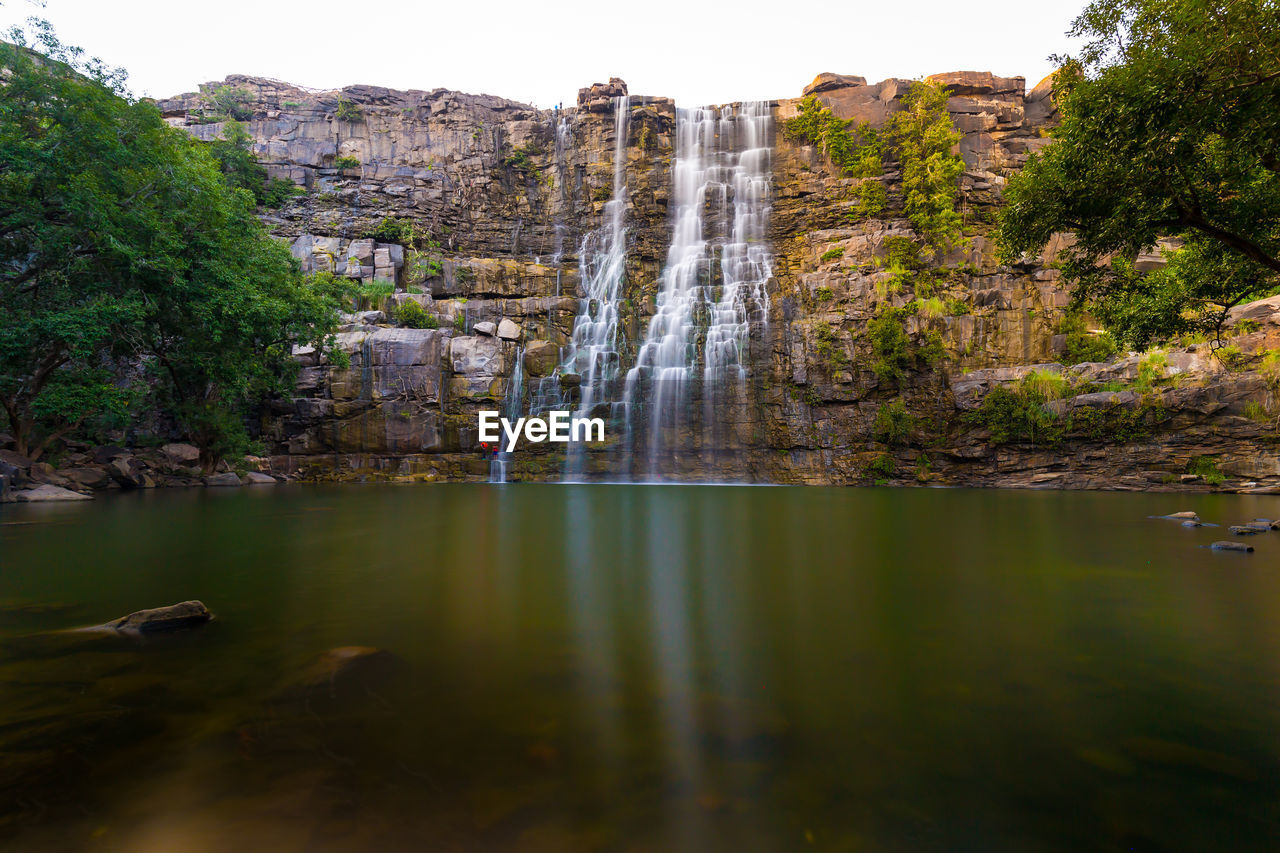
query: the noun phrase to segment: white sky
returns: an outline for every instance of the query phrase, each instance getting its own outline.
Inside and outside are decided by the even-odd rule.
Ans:
[[[615,76],[625,78],[632,94],[671,96],[684,105],[799,96],[804,85],[822,71],[862,75],[870,81],[956,70],[988,70],[1002,76],[1024,75],[1031,87],[1052,69],[1046,57],[1071,48],[1064,34],[1086,0],[992,0],[978,5],[950,0],[792,0],[708,2],[701,0],[636,0],[632,2],[539,2],[535,0],[359,0],[288,2],[232,0],[46,0],[42,8],[31,0],[1,0],[0,23],[5,29],[33,14],[52,21],[62,41],[128,70],[134,94],[163,97],[195,89],[198,83],[241,72],[324,89],[359,83],[430,90],[437,87],[496,95],[545,107],[575,103],[577,88]]]

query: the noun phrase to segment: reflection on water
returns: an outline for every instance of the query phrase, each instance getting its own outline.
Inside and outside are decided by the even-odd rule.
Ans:
[[[1280,499],[1263,497],[657,486],[449,486],[297,488],[129,495],[83,507],[5,507],[0,522],[0,844],[13,850],[643,850],[1270,849],[1280,832],[1280,533],[1255,537],[1255,555],[1217,554],[1202,548],[1222,530],[1190,530],[1146,516],[1189,508],[1222,523],[1280,514]],[[219,615],[204,631],[149,644],[68,642],[43,633],[195,597]],[[355,645],[391,652],[340,664],[326,650]]]

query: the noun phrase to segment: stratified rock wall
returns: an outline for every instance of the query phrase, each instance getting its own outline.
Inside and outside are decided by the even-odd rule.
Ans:
[[[600,223],[612,187],[615,124],[612,104],[627,86],[617,79],[582,89],[574,106],[545,110],[491,96],[359,86],[319,93],[260,78],[235,76],[158,104],[169,121],[201,139],[215,139],[226,130],[214,102],[218,91],[243,90],[247,133],[272,176],[290,179],[307,192],[265,218],[306,269],[395,284],[398,291],[373,310],[349,315],[337,343],[351,358],[344,368],[304,350],[297,398],[275,402],[260,424],[272,473],[311,478],[381,476],[461,479],[486,477],[490,469],[476,437],[477,411],[496,408],[517,391],[527,406],[542,379],[554,371],[579,310],[580,244]],[[1172,358],[1184,382],[1139,401],[1171,412],[1156,433],[1139,440],[1080,435],[1052,448],[997,443],[969,417],[986,392],[1021,381],[1033,364],[1071,377],[1076,386],[1132,383],[1140,358],[1067,370],[1057,363],[1065,341],[1058,328],[1069,300],[1046,256],[1015,266],[1000,265],[991,235],[1004,182],[1046,143],[1055,116],[1048,80],[1027,92],[1024,79],[958,71],[929,78],[946,87],[965,165],[960,194],[968,243],[949,253],[933,304],[944,307],[905,319],[913,341],[935,332],[947,351],[941,365],[915,371],[897,387],[883,385],[873,369],[868,323],[886,307],[905,306],[916,294],[885,288],[886,239],[913,235],[905,218],[854,219],[848,214],[857,180],[840,175],[817,149],[791,141],[777,129],[797,111],[800,98],[776,101],[771,239],[775,258],[768,320],[752,325],[746,402],[722,413],[721,444],[668,459],[671,472],[689,479],[823,483],[896,482],[1065,487],[1171,488],[1198,484],[1178,475],[1195,456],[1213,455],[1241,489],[1280,484],[1273,429],[1256,417],[1259,408],[1276,411],[1275,383],[1253,370],[1225,371],[1202,344]],[[625,151],[628,251],[620,327],[623,359],[632,359],[653,311],[667,247],[676,115],[671,99],[631,96]],[[805,90],[842,117],[880,125],[898,109],[910,82],[821,74]],[[556,479],[563,454],[535,449],[517,454],[508,467],[516,479]],[[902,400],[916,427],[907,441],[886,445],[877,434],[876,415],[893,400]],[[1238,339],[1245,356],[1280,343],[1280,313],[1262,310],[1256,329]],[[589,453],[588,474],[620,476],[618,436]],[[1122,411],[1137,399],[1083,394],[1054,405]],[[397,305],[419,302],[436,328],[395,328]],[[406,222],[431,239],[405,246],[386,225]],[[896,173],[884,175],[891,211],[901,207]]]

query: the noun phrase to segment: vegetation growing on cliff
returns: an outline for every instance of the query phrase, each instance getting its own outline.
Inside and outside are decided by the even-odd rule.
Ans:
[[[1118,339],[1138,348],[1188,332],[1218,332],[1228,307],[1273,291],[1280,283],[1280,110],[1280,5],[1262,0],[1096,0],[1076,20],[1071,34],[1086,41],[1079,56],[1062,57],[1053,92],[1063,118],[1052,134],[1055,141],[1010,180],[999,226],[1003,255],[1009,262],[1041,251],[1056,232],[1069,232],[1075,243],[1061,255],[1064,277]],[[1184,246],[1170,251],[1168,265],[1155,272],[1139,273],[1133,262],[1164,236],[1181,236]]]
[[[902,98],[902,110],[896,113],[878,131],[865,122],[839,119],[813,95],[801,100],[798,114],[783,124],[785,135],[818,147],[846,176],[865,179],[852,190],[853,201],[849,213],[856,220],[880,215],[887,208],[888,194],[880,180],[886,155],[897,162],[901,171],[903,211],[932,255],[960,241],[962,220],[956,206],[959,192],[958,181],[964,169],[963,159],[952,151],[960,136],[953,126],[947,107],[947,91],[934,83],[916,81]]]
[[[808,96],[801,101],[798,114],[784,123],[784,132],[791,138],[801,140],[818,147],[846,176],[860,178],[878,177],[882,169],[882,151],[878,132],[867,123],[843,120],[837,117],[814,96]]]
[[[38,456],[60,437],[94,426],[120,426],[126,417],[138,423],[160,414],[176,419],[199,444],[206,465],[246,444],[243,414],[249,406],[290,381],[292,343],[323,344],[332,331],[344,282],[318,286],[300,276],[286,246],[268,236],[254,213],[255,198],[207,147],[165,123],[153,104],[128,98],[122,74],[61,45],[46,25],[35,27],[31,51],[26,33],[14,29],[0,48],[0,65],[8,73],[0,93],[0,405],[19,452]]]
[[[303,193],[303,189],[289,180],[277,178],[269,179],[265,168],[258,162],[251,149],[249,136],[240,122],[232,120],[224,129],[222,137],[211,143],[210,152],[219,165],[225,179],[230,186],[249,192],[259,206],[271,209],[280,207],[291,198]]]
[[[936,252],[957,243],[961,238],[961,216],[956,207],[959,192],[958,181],[964,170],[963,160],[951,150],[961,137],[953,126],[947,107],[947,94],[942,87],[926,82],[914,82],[902,100],[903,109],[892,116],[883,131],[884,140],[901,168],[905,213],[928,247]]]

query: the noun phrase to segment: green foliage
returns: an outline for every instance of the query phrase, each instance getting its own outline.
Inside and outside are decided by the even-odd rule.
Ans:
[[[855,221],[861,221],[878,217],[887,208],[887,191],[883,183],[878,180],[868,179],[856,185],[850,192],[853,202],[848,211],[849,218]]]
[[[1165,377],[1167,362],[1167,355],[1160,351],[1154,351],[1145,355],[1139,362],[1138,373],[1134,383],[1134,389],[1147,394],[1157,386]]]
[[[533,161],[530,157],[544,153],[542,148],[532,142],[512,151],[502,159],[501,166],[526,175],[539,172],[540,168]]]
[[[897,467],[894,458],[888,453],[882,453],[875,457],[868,467],[868,472],[876,481],[876,485],[882,485],[896,473]]]
[[[339,94],[338,101],[335,111],[335,117],[340,121],[352,123],[363,120],[363,110],[358,104],[345,98],[342,94]]]
[[[918,315],[927,319],[937,319],[947,314],[947,305],[943,300],[937,297],[931,297],[919,300],[915,303]]]
[[[382,243],[391,243],[406,246],[414,246],[419,238],[419,232],[417,224],[411,219],[398,217],[388,217],[383,219],[373,228],[365,233],[366,237]]]
[[[966,302],[960,299],[948,299],[946,305],[946,314],[950,316],[962,316],[971,313],[971,306]]]
[[[1226,475],[1219,469],[1216,458],[1211,456],[1197,456],[1190,460],[1186,468],[1187,473],[1199,476],[1210,485],[1221,485],[1226,479]]]
[[[1070,381],[1060,373],[1048,370],[1034,369],[1025,375],[1021,381],[1020,386],[1027,394],[1043,401],[1056,400],[1069,396],[1072,390]]]
[[[439,322],[436,316],[428,311],[419,303],[413,300],[404,301],[395,309],[394,316],[395,321],[402,326],[417,329],[433,329],[439,327]]]
[[[914,365],[914,357],[909,336],[903,324],[902,309],[887,309],[868,322],[867,330],[871,341],[873,357],[872,369],[880,381],[898,386],[905,376],[905,372]]]
[[[904,402],[900,398],[879,406],[873,426],[873,434],[876,440],[892,446],[901,446],[907,443],[915,426],[914,419],[907,410]]]
[[[1002,444],[1023,441],[1035,444],[1058,444],[1063,437],[1064,429],[1057,417],[1044,406],[1045,399],[1029,387],[1013,390],[1003,387],[992,388],[984,398],[978,409],[969,415],[969,422],[984,427],[989,431],[992,444]]]
[[[1113,338],[1107,333],[1091,334],[1084,316],[1078,311],[1069,311],[1058,326],[1058,333],[1066,336],[1063,358],[1066,364],[1077,364],[1085,362],[1105,362],[1118,351]]]
[[[202,104],[197,119],[198,123],[211,123],[225,121],[247,121],[253,117],[253,95],[245,89],[222,85],[209,92],[203,93],[200,97]]]
[[[848,364],[848,357],[844,350],[836,333],[828,323],[820,321],[814,323],[815,349],[816,354],[823,358],[829,366],[839,368]]]
[[[268,180],[266,169],[260,165],[252,152],[250,138],[241,123],[232,120],[224,128],[222,137],[210,143],[210,152],[220,168],[228,184],[234,188],[242,189],[250,193],[258,205],[270,209],[278,208],[290,199],[303,193],[303,189],[291,181],[277,178]]]
[[[902,100],[903,109],[892,116],[885,126],[882,135],[901,167],[905,213],[934,254],[960,241],[962,220],[956,208],[958,181],[964,170],[963,159],[951,151],[961,137],[953,127],[947,107],[947,92],[940,86],[925,82],[913,82]]]
[[[824,251],[820,257],[821,262],[828,262],[842,258],[845,250],[842,246],[836,246]]]
[[[1001,252],[1008,262],[1043,250],[1055,233],[1068,232],[1075,240],[1062,256],[1064,279],[1118,339],[1137,349],[1184,334],[1217,330],[1228,306],[1272,292],[1280,283],[1280,110],[1280,5],[1264,0],[1095,0],[1076,20],[1071,34],[1086,41],[1080,56],[1061,58],[1053,92],[1063,118],[1052,134],[1055,140],[1009,181],[1000,223]],[[1163,236],[1181,236],[1185,243],[1161,270],[1140,274],[1132,263]]]
[[[340,170],[356,169],[361,167],[361,162],[358,158],[351,156],[342,156],[336,158],[333,162],[333,167]]]
[[[385,300],[395,292],[395,287],[392,282],[374,279],[356,286],[353,292],[356,310],[381,310],[385,304]]]
[[[20,451],[35,455],[104,414],[123,417],[141,405],[158,408],[185,427],[207,464],[245,441],[244,417],[264,396],[287,387],[294,366],[291,343],[325,344],[333,328],[341,287],[315,286],[300,276],[286,246],[268,236],[254,214],[252,193],[231,186],[209,147],[166,125],[153,104],[125,98],[124,76],[61,45],[46,24],[35,25],[35,46],[47,59],[25,49],[27,34],[12,30],[0,48],[0,66],[8,72],[0,91],[0,401]],[[129,387],[130,367],[144,366],[146,380]]]
[[[801,101],[798,115],[784,122],[783,131],[789,137],[817,146],[846,176],[864,178],[878,176],[882,167],[881,146],[877,132],[868,124],[839,119],[814,96],[808,96]]]
[[[833,290],[828,286],[825,285],[818,288],[816,295],[819,301],[831,301],[834,297]]]

